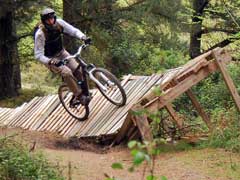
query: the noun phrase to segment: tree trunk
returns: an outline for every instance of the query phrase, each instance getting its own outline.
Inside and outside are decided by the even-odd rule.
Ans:
[[[73,22],[77,19],[76,15],[76,11],[75,8],[76,0],[71,1],[71,3],[67,0],[63,0],[63,19],[70,24],[76,27],[76,24]],[[72,37],[67,36],[69,35],[64,35],[64,46],[68,52],[70,52],[72,54],[76,53],[78,47],[77,46],[77,40]]]
[[[209,1],[210,0],[193,0],[193,7],[194,13],[192,19],[192,24],[190,42],[189,54],[191,58],[193,58],[199,56],[201,53],[201,46],[202,28],[202,17],[204,9],[207,5]]]
[[[20,67],[19,63],[17,47],[17,41],[14,40],[16,36],[16,31],[14,21],[14,3],[16,2],[10,1],[6,1],[6,3],[1,3],[0,12],[0,99],[6,97],[13,97],[18,95],[18,91],[21,87]]]

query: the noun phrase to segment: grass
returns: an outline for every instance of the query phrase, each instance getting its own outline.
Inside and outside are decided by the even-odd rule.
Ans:
[[[172,143],[167,143],[161,144],[158,146],[158,150],[159,149],[161,153],[176,152],[183,151],[187,151],[193,149],[194,147],[190,144],[184,140],[180,140]]]
[[[64,180],[63,179],[59,166],[53,164],[48,161],[42,153],[29,152],[26,145],[20,143],[14,139],[14,136],[8,136],[0,137],[0,179],[7,180],[24,180],[28,179],[30,180],[37,179],[41,179],[45,180],[49,179],[54,180]]]
[[[223,149],[215,149],[205,148],[207,149],[202,149],[198,150],[194,149],[190,151],[186,152],[188,153],[177,157],[177,159],[182,161],[190,167],[188,168],[194,168],[203,173],[216,179],[224,179],[235,180],[240,179],[240,154],[230,152]],[[198,162],[198,166],[196,168],[196,162]]]
[[[26,102],[28,102],[33,99],[33,98],[37,96],[41,96],[45,95],[45,92],[38,89],[23,89],[19,92],[19,96],[15,97],[7,98],[3,98],[5,99],[0,100],[0,107],[14,108],[19,106]]]
[[[41,64],[37,62],[29,62],[20,68],[22,69],[21,73],[22,84],[22,88],[19,92],[19,96],[10,98],[5,98],[0,100],[0,107],[14,108],[19,106],[26,102],[28,102],[32,99],[37,96],[43,96],[49,94],[56,94],[57,92],[58,87],[61,83],[61,78],[57,75],[55,75],[49,71],[46,67]]]

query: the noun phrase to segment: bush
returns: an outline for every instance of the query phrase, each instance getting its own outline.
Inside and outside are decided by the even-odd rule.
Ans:
[[[45,94],[46,93],[39,89],[21,89],[19,93],[19,96],[15,97],[1,99],[0,102],[0,107],[5,107],[12,108],[17,107],[21,105],[26,102],[30,101],[31,100],[35,97],[38,96],[44,96]]]
[[[213,132],[209,139],[208,144],[212,147],[217,147],[222,148],[236,152],[240,152],[240,130],[239,132],[240,126],[239,119],[239,115],[236,109],[234,108],[233,108],[229,110],[224,109],[216,111],[215,112],[213,118],[216,122],[216,127]]]
[[[3,180],[34,180],[38,179],[45,180],[60,180],[65,178],[61,177],[59,169],[52,165],[46,160],[42,154],[31,154],[23,145],[19,144],[10,138],[8,137],[1,138],[0,136],[0,179]]]

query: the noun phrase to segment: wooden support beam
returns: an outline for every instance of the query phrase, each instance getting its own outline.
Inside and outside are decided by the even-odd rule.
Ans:
[[[238,93],[236,88],[232,79],[227,71],[226,64],[225,65],[224,60],[221,55],[222,52],[221,49],[217,49],[213,51],[213,55],[219,68],[221,73],[222,73],[224,80],[228,88],[239,111],[240,111],[240,97]]]
[[[177,125],[178,128],[181,129],[183,128],[183,119],[178,116],[178,115],[173,108],[172,103],[171,105],[170,103],[165,106],[165,107],[168,112],[171,116],[174,121]]]
[[[209,76],[212,73],[216,71],[220,68],[221,72],[224,73],[225,80],[227,78],[227,83],[232,92],[235,101],[240,111],[240,100],[238,95],[236,95],[236,91],[231,83],[231,79],[226,75],[228,75],[224,69],[224,63],[231,61],[231,56],[227,53],[223,51],[218,48],[213,52],[218,52],[219,54],[208,52],[205,56],[197,59],[207,58],[199,65],[195,67],[198,69],[188,76],[185,76],[177,83],[171,88],[168,89],[160,96],[155,97],[155,93],[149,93],[146,99],[148,100],[143,102],[138,102],[138,105],[131,109],[134,113],[138,108],[142,109],[147,108],[150,113],[155,112],[162,108],[166,106],[167,109],[172,117],[176,119],[176,115],[172,108],[169,104],[175,99],[205,78]],[[124,132],[127,132],[129,126],[137,125],[140,132],[144,140],[145,139],[152,139],[152,136],[149,123],[147,119],[146,115],[136,116],[131,112],[129,116],[129,122],[124,122],[126,123],[123,127],[119,134],[120,134],[116,139],[119,140],[124,137]],[[196,107],[203,119],[207,124],[210,129],[211,124],[209,119],[195,98],[191,93],[187,93],[191,98],[195,107]],[[181,126],[180,120],[178,125]],[[160,85],[161,90],[163,85]],[[215,62],[214,57],[216,60]],[[137,108],[135,107],[140,106]]]
[[[135,115],[138,114],[137,112],[143,109],[141,106],[137,105],[136,106],[132,108],[127,116],[126,121],[125,119],[124,123],[119,131],[119,132],[116,137],[112,144],[113,145],[121,143],[125,138],[129,138],[126,136],[128,133],[129,129],[133,126],[137,127],[140,133],[143,140],[148,141],[152,141],[153,139],[153,137],[150,125],[147,118],[147,115],[145,114]],[[135,135],[137,134],[136,132]]]
[[[191,101],[193,104],[193,105],[196,109],[198,113],[202,118],[203,120],[207,125],[210,131],[211,129],[212,131],[212,125],[209,117],[201,106],[196,97],[190,88],[187,92],[186,90],[186,93],[189,97]]]
[[[147,115],[145,114],[141,114],[143,115],[138,115],[134,116],[134,120],[139,130],[143,140],[148,141],[153,141],[153,137],[151,128],[147,118]]]
[[[158,97],[157,97],[145,105],[143,107],[148,109],[148,111],[153,112],[162,108],[173,101],[176,98],[185,92],[193,86],[198,83],[205,78],[210,74],[214,72],[218,69],[217,65],[215,61],[212,61],[205,67],[200,70],[195,74],[193,74],[182,81],[178,84],[172,88],[166,91],[162,96]]]
[[[129,111],[129,112],[124,122],[117,135],[112,144],[112,145],[119,144],[126,138],[126,135],[128,131],[131,127],[132,126],[134,126],[132,119],[132,111]]]

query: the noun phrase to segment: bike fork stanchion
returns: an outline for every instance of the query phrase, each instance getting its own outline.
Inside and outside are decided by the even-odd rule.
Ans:
[[[107,91],[107,88],[100,83],[93,75],[94,74],[90,73],[89,74],[90,79],[94,81],[102,90]]]

